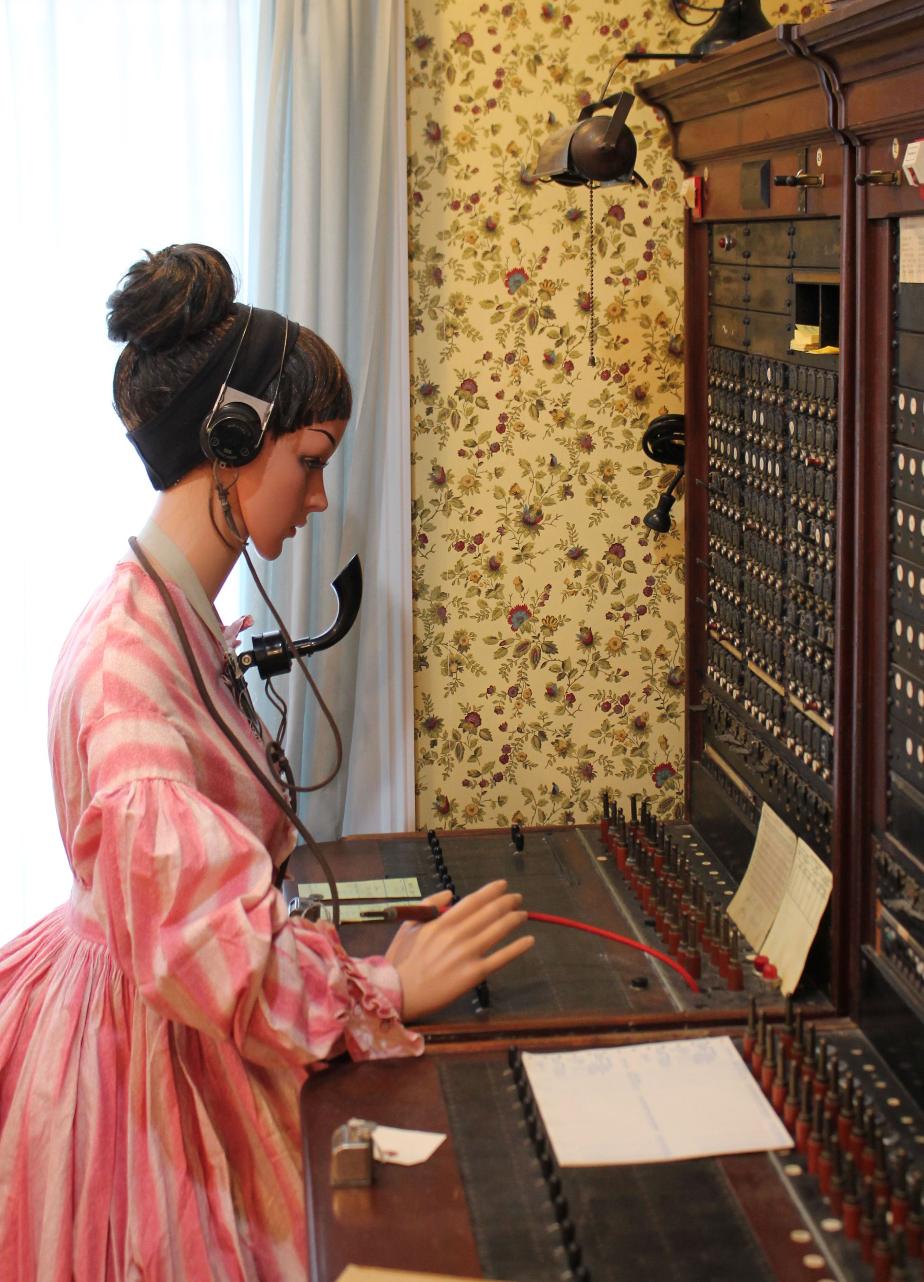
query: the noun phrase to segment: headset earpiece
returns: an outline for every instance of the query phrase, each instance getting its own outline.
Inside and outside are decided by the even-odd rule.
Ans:
[[[211,412],[204,421],[200,430],[200,446],[206,458],[220,465],[231,467],[241,467],[253,461],[259,453],[268,424],[275,408],[280,389],[283,369],[288,349],[289,323],[287,319],[276,317],[283,323],[282,348],[276,381],[276,389],[271,402],[264,401],[248,393],[229,386],[254,314],[251,307],[232,362]]]
[[[235,306],[233,324],[200,369],[155,416],[128,433],[128,438],[142,459],[154,488],[165,491],[204,461],[232,468],[246,465],[257,457],[276,408],[290,342],[296,342],[300,327],[278,313],[250,307]],[[275,371],[275,388],[271,400],[262,399]],[[218,386],[216,382],[223,367],[227,371]]]
[[[200,443],[204,454],[210,460],[229,467],[239,467],[248,464],[257,456],[263,440],[265,421],[253,406],[239,401],[230,401],[218,407],[204,422],[200,434]]]

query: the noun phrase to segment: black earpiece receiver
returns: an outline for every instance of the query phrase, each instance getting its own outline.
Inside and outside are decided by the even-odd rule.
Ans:
[[[261,448],[267,427],[277,402],[282,372],[288,348],[289,324],[285,318],[277,317],[284,322],[281,353],[275,391],[271,403],[229,384],[253,322],[254,310],[251,306],[230,367],[210,413],[204,421],[200,433],[200,445],[205,456],[212,461],[227,467],[241,467],[253,461]]]

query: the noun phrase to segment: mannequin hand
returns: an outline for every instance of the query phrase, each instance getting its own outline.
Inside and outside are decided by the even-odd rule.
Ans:
[[[506,892],[506,881],[495,881],[468,895],[433,921],[423,924],[406,922],[399,930],[385,956],[397,969],[403,991],[403,1019],[412,1021],[441,1008],[532,947],[533,936],[524,936],[492,952],[488,952],[527,919],[527,914],[519,909],[523,896]],[[422,901],[441,907],[451,902],[451,893],[445,890]]]

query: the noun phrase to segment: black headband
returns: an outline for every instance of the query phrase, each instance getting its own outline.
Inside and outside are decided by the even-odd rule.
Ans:
[[[200,441],[200,428],[212,410],[223,384],[229,379],[229,387],[259,399],[278,373],[289,322],[280,314],[267,310],[234,305],[235,320],[228,332],[191,379],[158,414],[126,435],[144,463],[154,489],[167,489],[206,459]],[[294,333],[289,340],[290,351],[297,337],[298,327],[293,324]],[[246,333],[238,355],[233,356],[246,326]]]

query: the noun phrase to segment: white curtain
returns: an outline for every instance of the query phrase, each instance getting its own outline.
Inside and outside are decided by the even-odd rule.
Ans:
[[[336,603],[328,585],[352,554],[360,554],[365,578],[364,604],[349,638],[309,663],[343,733],[345,763],[337,779],[302,806],[314,834],[323,840],[343,832],[398,832],[413,827],[413,781],[410,552],[410,449],[407,288],[406,163],[403,0],[267,0],[262,11],[255,120],[249,273],[254,303],[286,312],[322,335],[341,356],[352,380],[355,410],[343,443],[325,474],[330,510],[312,520],[279,562],[261,566],[272,597],[297,637],[320,632],[332,621]],[[331,734],[298,672],[279,683],[289,701],[288,753],[300,781],[313,783],[327,774],[334,752]],[[243,591],[260,631],[274,624],[243,576]]]
[[[242,267],[246,234],[248,163],[257,10],[249,0],[0,0],[0,244],[3,248],[3,290],[0,305],[3,413],[2,512],[5,545],[0,593],[0,706],[3,710],[2,835],[0,842],[0,942],[67,898],[70,877],[55,818],[46,747],[46,701],[51,672],[62,640],[94,587],[105,577],[147,515],[154,495],[111,407],[112,368],[119,349],[106,338],[105,299],[141,251],[192,239],[216,245]]]

